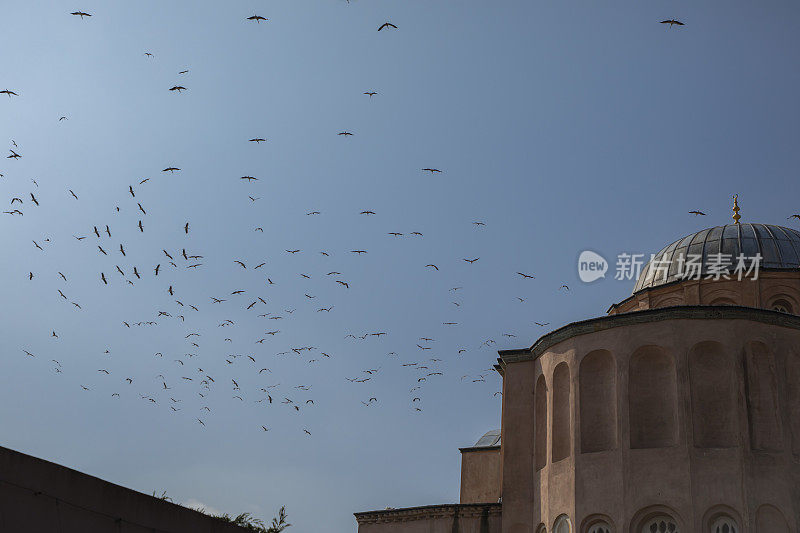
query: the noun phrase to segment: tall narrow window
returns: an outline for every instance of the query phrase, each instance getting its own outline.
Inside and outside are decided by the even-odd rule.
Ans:
[[[581,453],[587,453],[615,449],[617,441],[616,373],[614,360],[610,352],[603,350],[597,350],[588,354],[582,359],[579,369],[579,390]]]
[[[547,388],[544,376],[543,375],[538,378],[535,389],[534,408],[534,443],[535,465],[536,470],[543,468],[547,462]]]
[[[677,397],[676,372],[674,360],[663,348],[656,346],[644,346],[636,351],[631,358],[629,369],[629,388],[630,444],[631,448],[652,448],[674,446],[677,442],[677,411],[676,407]]]
[[[735,405],[736,375],[732,358],[724,352],[722,345],[716,342],[701,342],[692,347],[689,354],[689,365],[691,389],[694,445],[703,448],[726,448],[735,446],[737,441],[736,422],[738,418]]]
[[[570,370],[568,364],[563,362],[556,366],[553,375],[553,395],[552,442],[552,461],[557,462],[570,456],[571,450],[570,397]]]

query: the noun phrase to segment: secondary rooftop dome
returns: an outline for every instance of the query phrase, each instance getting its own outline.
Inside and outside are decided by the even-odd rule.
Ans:
[[[649,288],[663,285],[682,279],[680,275],[681,262],[690,257],[698,254],[702,256],[701,276],[708,276],[709,256],[713,254],[729,254],[735,266],[737,257],[741,254],[748,258],[761,254],[760,270],[795,270],[800,268],[800,232],[793,229],[780,226],[764,224],[738,223],[718,226],[702,230],[677,240],[663,248],[643,268],[634,288],[633,293]],[[651,268],[654,259],[661,267]]]

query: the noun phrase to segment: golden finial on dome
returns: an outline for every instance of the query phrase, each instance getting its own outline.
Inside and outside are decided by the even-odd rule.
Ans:
[[[741,217],[740,213],[739,215],[740,208],[738,204],[738,194],[734,194],[733,197],[734,203],[733,207],[733,211],[734,213],[732,217],[734,220],[734,224],[739,224],[739,221]]]

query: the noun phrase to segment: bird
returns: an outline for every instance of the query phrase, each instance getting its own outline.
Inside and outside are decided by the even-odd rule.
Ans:
[[[441,173],[442,171],[438,169],[434,168],[423,168],[422,171],[427,171],[431,173]]]
[[[247,180],[251,182],[253,181],[257,181],[258,179],[258,178],[250,176],[243,176],[239,179],[246,180]]]
[[[11,99],[11,96],[17,96],[19,95],[15,92],[7,89],[5,90],[0,91],[0,94],[7,94]]]
[[[250,141],[248,142],[255,142],[257,143],[264,142],[267,140],[264,138],[253,138],[248,140]]]
[[[486,224],[482,222],[478,221],[475,221],[471,224],[478,226],[485,226]]]
[[[78,198],[76,194],[71,190],[69,190],[69,192],[77,201],[78,199]]]
[[[480,259],[481,258],[475,258],[473,259],[463,259],[464,261],[469,263],[472,264]]]
[[[60,116],[58,120],[59,122],[64,120],[68,120],[68,117],[64,116]]]
[[[154,58],[154,55],[153,54],[149,52],[146,52],[142,55],[148,56],[150,58]]]
[[[344,132],[340,132],[336,135],[345,136],[353,136],[354,134],[347,131],[342,131]]]
[[[189,72],[189,70],[185,70],[178,72],[178,74],[185,74]]]
[[[189,231],[189,222],[186,222],[185,227],[184,225],[184,230],[187,235],[188,235]]]
[[[397,29],[397,26],[387,21],[380,26],[379,27],[377,31],[380,31],[385,28],[390,27],[396,29]]]
[[[534,324],[535,324],[542,327],[549,325],[551,323],[546,323],[534,322]]]
[[[521,272],[516,272],[525,279],[534,279],[535,277],[536,276],[526,274]]]
[[[162,172],[166,172],[168,171],[170,172],[179,171],[182,169],[175,167],[168,167],[164,169],[163,168]]]
[[[269,20],[266,18],[258,15],[254,15],[246,18],[248,19],[246,20],[253,20],[257,22],[258,23],[260,23],[261,20],[265,20],[263,21]]]
[[[670,29],[673,25],[683,26],[685,24],[684,23],[674,19],[670,19],[666,20],[660,21],[661,24],[669,24]]]
[[[693,210],[688,212],[690,213],[688,214],[693,214],[696,216],[700,215],[702,216],[706,216],[706,213],[703,212],[698,210]]]
[[[104,275],[105,274],[101,272],[101,279],[103,282],[103,283],[107,285],[108,283]]]
[[[439,269],[436,265],[432,264],[428,264],[424,266],[427,267],[431,267],[438,271]]]
[[[559,289],[563,288],[567,290],[568,292],[570,289],[566,284],[562,284],[559,288]]]
[[[11,153],[12,154],[6,157],[8,158],[12,158],[17,159],[21,158],[21,155],[20,155],[13,150],[9,150]]]
[[[373,211],[369,210],[365,210],[361,212],[358,214],[367,215],[373,215],[377,214]]]
[[[70,12],[71,15],[78,16],[82,19],[85,17],[91,17],[92,15],[88,13],[80,11]]]
[[[184,90],[187,90],[186,87],[178,85],[172,87],[168,90],[172,91],[176,91],[179,93]]]
[[[376,92],[368,92],[370,91],[362,93],[365,95],[367,95],[371,98],[373,96],[379,94]]]

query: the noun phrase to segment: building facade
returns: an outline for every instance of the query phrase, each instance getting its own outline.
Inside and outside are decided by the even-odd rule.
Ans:
[[[496,368],[502,377],[503,403],[499,447],[480,445],[462,450],[461,506],[485,505],[499,516],[499,520],[470,523],[441,519],[435,523],[420,515],[417,520],[392,520],[405,510],[382,511],[381,524],[366,521],[368,513],[357,514],[360,533],[391,531],[506,533],[797,533],[800,522],[800,242],[800,234],[792,229],[760,224],[740,224],[713,227],[679,239],[654,256],[637,281],[633,295],[610,308],[607,316],[570,324],[543,336],[529,348],[501,351]],[[755,273],[740,279],[731,271],[720,274],[714,263],[720,257],[757,257]],[[687,256],[699,254],[702,260],[695,280],[682,275]]]

